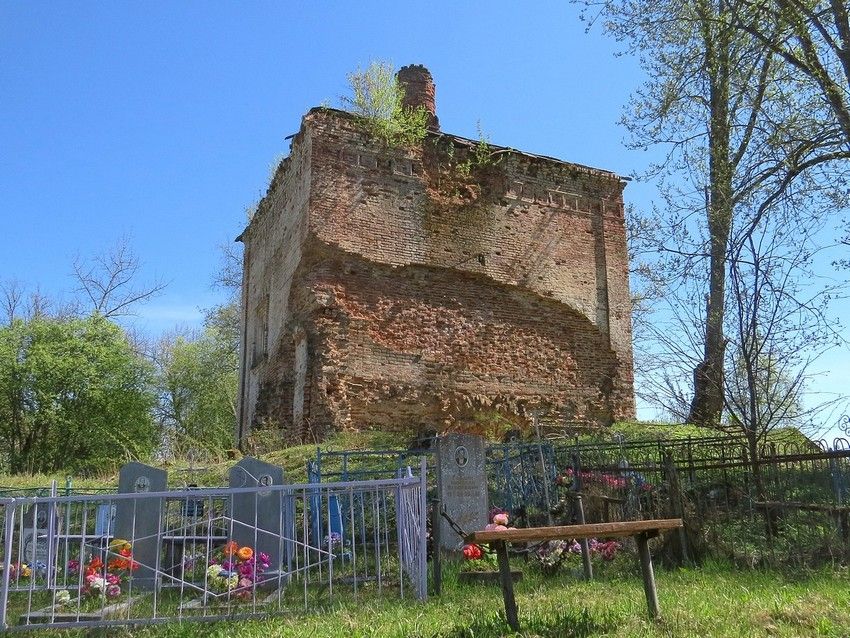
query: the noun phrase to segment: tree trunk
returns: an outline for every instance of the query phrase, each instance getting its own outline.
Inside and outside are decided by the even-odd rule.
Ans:
[[[710,19],[715,12],[722,12],[722,5],[716,9],[708,2],[701,5],[705,15],[703,21],[706,69],[709,76],[710,110],[709,135],[709,200],[707,204],[707,222],[710,238],[709,291],[707,297],[704,352],[702,360],[694,370],[694,394],[688,421],[696,425],[711,426],[719,424],[723,406],[723,390],[725,343],[724,329],[727,253],[733,209],[732,184],[733,168],[730,152],[730,116],[729,112],[730,78],[729,47],[730,41],[729,30],[718,21]]]

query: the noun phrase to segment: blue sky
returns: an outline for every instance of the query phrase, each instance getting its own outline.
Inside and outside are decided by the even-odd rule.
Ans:
[[[0,213],[5,234],[0,260],[0,280],[17,279],[54,297],[70,296],[74,285],[69,275],[74,257],[102,252],[126,236],[144,264],[144,277],[168,280],[166,292],[141,310],[135,322],[143,330],[154,334],[180,323],[197,324],[202,309],[222,298],[210,285],[219,261],[217,245],[233,240],[245,224],[245,210],[263,195],[274,160],[288,152],[287,136],[297,131],[302,114],[323,101],[335,106],[346,89],[346,74],[374,59],[428,65],[437,83],[437,108],[443,130],[476,138],[478,121],[492,142],[631,175],[645,166],[652,154],[627,151],[617,121],[630,92],[641,82],[641,72],[634,59],[614,56],[618,46],[595,29],[588,35],[575,7],[566,2],[521,3],[393,2],[126,2],[40,3],[0,2]],[[648,186],[632,182],[625,192],[628,202],[646,207],[654,191]],[[845,351],[824,364],[840,373],[831,384],[836,386],[850,370],[843,362]]]

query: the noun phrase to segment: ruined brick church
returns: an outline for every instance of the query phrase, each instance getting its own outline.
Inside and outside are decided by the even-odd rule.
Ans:
[[[431,118],[427,138],[414,148],[394,148],[376,139],[355,115],[321,107],[307,112],[253,219],[239,238],[244,244],[239,429],[240,442],[258,427],[278,429],[286,441],[313,440],[338,429],[433,430],[472,430],[490,422],[522,427],[536,414],[543,425],[605,424],[634,415],[630,305],[623,197],[624,180],[610,172],[463,138],[439,131],[433,80],[424,66],[407,66],[398,75],[407,106],[425,106]]]

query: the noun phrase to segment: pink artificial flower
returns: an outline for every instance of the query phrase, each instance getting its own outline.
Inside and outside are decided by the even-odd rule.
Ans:
[[[119,584],[110,584],[106,589],[106,593],[107,597],[112,598],[116,598],[121,595],[121,590]]]
[[[508,525],[508,517],[507,513],[499,513],[493,516],[493,523],[504,526]]]

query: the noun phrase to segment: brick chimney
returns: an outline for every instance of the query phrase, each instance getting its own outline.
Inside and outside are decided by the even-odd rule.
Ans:
[[[436,114],[435,95],[435,85],[431,74],[424,65],[409,65],[401,68],[397,74],[398,83],[404,89],[405,93],[403,104],[407,108],[425,107],[430,116],[426,127],[432,130],[439,130],[439,122]]]

